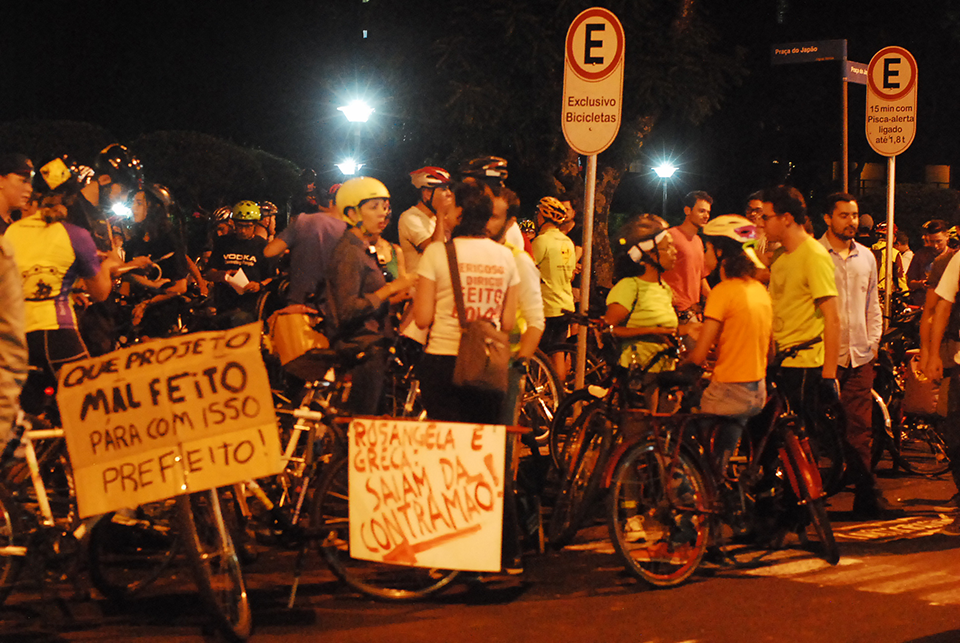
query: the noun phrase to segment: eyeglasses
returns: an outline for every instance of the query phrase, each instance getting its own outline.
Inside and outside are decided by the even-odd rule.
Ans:
[[[765,222],[773,218],[779,217],[783,215],[778,214],[774,214],[772,215],[761,215],[760,218]]]

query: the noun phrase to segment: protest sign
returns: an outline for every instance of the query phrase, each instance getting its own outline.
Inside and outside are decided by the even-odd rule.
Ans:
[[[252,324],[226,331],[198,333],[144,343],[98,357],[67,364],[60,371],[57,398],[74,475],[80,516],[84,517],[278,473],[283,468],[277,425],[269,383],[260,352],[260,324]]]
[[[413,566],[476,571],[499,571],[502,535],[505,441],[505,426],[409,421],[390,419],[354,419],[351,423],[349,437],[349,490],[350,554],[353,558]]]

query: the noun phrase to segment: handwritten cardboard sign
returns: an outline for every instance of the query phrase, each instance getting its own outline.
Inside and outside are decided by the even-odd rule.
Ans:
[[[502,426],[411,421],[391,419],[354,419],[351,423],[349,437],[349,493],[350,555],[355,558],[410,566],[477,571],[500,571],[501,553],[506,428]]]
[[[68,364],[60,370],[57,398],[75,477],[79,514],[84,517],[278,473],[283,468],[276,419],[268,380],[260,352],[260,329],[257,323],[226,331],[198,333],[140,344],[99,357]]]

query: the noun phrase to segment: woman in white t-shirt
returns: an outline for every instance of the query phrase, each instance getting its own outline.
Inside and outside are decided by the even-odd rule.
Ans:
[[[452,380],[461,334],[445,245],[437,242],[427,247],[418,266],[419,279],[414,301],[414,313],[417,326],[431,329],[427,346],[417,368],[424,405],[430,418],[434,420],[497,423],[503,396],[499,393],[454,386]],[[469,322],[479,318],[489,320],[506,332],[512,329],[516,317],[518,273],[512,253],[505,247],[487,238],[486,227],[493,214],[492,198],[475,184],[459,185],[455,192],[456,207],[460,214],[459,222],[453,232],[465,309]]]

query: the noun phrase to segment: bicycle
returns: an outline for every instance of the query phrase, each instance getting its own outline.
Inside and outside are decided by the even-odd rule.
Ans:
[[[689,401],[678,414],[666,415],[641,410],[628,412],[622,420],[632,437],[625,440],[610,461],[604,478],[610,489],[607,506],[608,527],[614,547],[631,574],[654,587],[670,587],[684,582],[699,566],[712,537],[716,542],[721,521],[743,534],[761,530],[764,521],[758,505],[773,513],[780,524],[798,519],[791,507],[805,507],[818,538],[824,559],[831,564],[839,562],[839,552],[825,508],[825,495],[802,422],[791,410],[785,395],[777,388],[774,377],[768,377],[769,402],[744,433],[738,454],[730,459],[728,470],[720,470],[720,454],[715,446],[718,430],[730,419],[691,412]],[[688,390],[694,382],[681,374],[665,373],[658,376],[661,387]],[[784,359],[809,346],[808,342],[779,353],[768,372],[775,375]]]
[[[548,538],[553,547],[562,547],[571,540],[591,509],[594,500],[602,487],[603,472],[616,443],[621,439],[615,418],[624,409],[641,407],[645,402],[644,397],[651,385],[644,383],[651,370],[662,362],[679,357],[679,344],[674,337],[660,339],[666,345],[641,367],[634,365],[628,368],[617,365],[612,368],[608,389],[588,387],[585,393],[574,392],[581,407],[570,425],[555,426],[554,430],[568,435],[555,459],[562,474],[560,487],[548,525]],[[610,340],[607,345],[616,346],[609,329]],[[594,394],[602,391],[602,396],[594,398]]]

